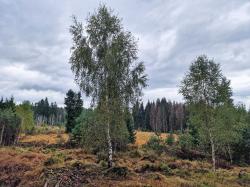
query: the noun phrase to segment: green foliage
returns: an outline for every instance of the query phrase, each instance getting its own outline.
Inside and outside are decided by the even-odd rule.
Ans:
[[[75,127],[76,121],[75,121],[77,117],[81,114],[83,102],[81,98],[81,96],[80,92],[78,93],[76,93],[70,89],[67,93],[66,95],[65,102],[66,107],[65,108],[67,114],[66,117],[66,132],[72,132],[72,129]]]
[[[233,158],[235,162],[240,163],[245,163],[250,164],[250,126],[250,119],[249,121],[250,112],[247,113],[243,111],[239,107],[238,110],[241,114],[239,117],[244,120],[245,118],[245,121],[241,127],[240,131],[239,129],[240,137],[240,138],[238,142],[233,142],[232,149],[233,147]]]
[[[171,167],[170,169],[167,164],[161,163],[160,165],[160,169],[163,173],[164,172],[165,175],[171,175],[172,173]]]
[[[21,130],[22,132],[30,134],[34,129],[34,118],[31,104],[28,102],[23,102],[23,103],[17,106],[16,108],[16,112],[21,119]]]
[[[107,161],[101,160],[99,163],[101,167],[106,168],[107,168],[108,164]]]
[[[125,178],[129,173],[129,171],[127,167],[123,167],[117,166],[116,167],[112,167],[106,170],[104,174],[107,176],[108,176],[115,179],[120,178]]]
[[[99,152],[107,149],[106,136],[105,132],[105,127],[102,122],[99,113],[95,111],[89,109],[87,110],[83,110],[82,114],[77,118],[75,127],[72,131],[73,139],[73,141],[78,142],[85,148],[90,151]]]
[[[49,125],[60,125],[60,126],[64,125],[65,117],[65,112],[64,108],[60,107],[58,107],[56,102],[49,103],[47,96],[45,99],[42,99],[34,104],[32,108],[34,112],[34,118],[37,125],[45,124],[45,123]]]
[[[194,148],[195,146],[195,140],[193,136],[189,133],[188,132],[183,134],[182,133],[179,137],[179,141],[178,142],[179,146],[183,149],[185,149],[189,150]]]
[[[165,141],[166,141],[166,144],[171,146],[175,143],[175,139],[173,135],[173,133],[169,133],[171,134],[168,136],[167,137]]]
[[[230,81],[226,79],[226,77],[222,74],[220,69],[220,65],[209,59],[204,55],[198,57],[191,65],[188,73],[185,77],[181,83],[180,91],[183,95],[186,101],[191,104],[203,103],[210,106],[215,106],[220,103],[220,104],[225,103],[232,103],[232,98],[231,100],[232,92],[230,85]]]
[[[10,99],[5,99],[5,101],[4,102],[3,97],[0,101],[0,145],[11,145],[17,143],[18,137],[20,130],[21,119],[20,118],[15,112],[16,110],[15,106],[14,99],[12,96]]]
[[[138,149],[134,149],[129,152],[129,157],[134,158],[138,158],[142,156],[144,154]]]
[[[209,59],[205,56],[199,56],[191,65],[188,73],[185,77],[181,83],[180,91],[189,105],[190,113],[189,119],[191,124],[195,126],[198,131],[199,136],[199,140],[206,145],[210,145],[211,149],[211,153],[213,164],[213,169],[215,172],[215,158],[216,150],[218,146],[226,142],[226,144],[229,143],[229,139],[227,137],[235,130],[232,128],[228,128],[224,119],[230,115],[223,113],[223,110],[228,109],[232,106],[232,91],[230,87],[230,81],[226,79],[223,75],[220,69],[220,65]],[[226,138],[223,138],[224,134],[227,134]]]
[[[165,176],[166,175],[171,175],[172,173],[171,167],[170,169],[167,164],[163,163],[157,164],[147,164],[149,163],[142,165],[141,169],[140,167],[140,172],[150,171],[155,172],[160,171],[158,172],[163,172]]]
[[[153,136],[152,135],[146,145],[148,148],[152,149],[158,153],[160,154],[163,150],[164,146],[163,143],[163,139],[162,141],[161,137],[154,135]]]
[[[127,143],[125,136],[128,140],[128,130],[126,126],[126,121],[125,109],[141,95],[142,88],[146,86],[146,76],[144,73],[145,68],[142,62],[137,63],[138,56],[137,55],[138,50],[136,41],[130,32],[125,31],[119,18],[109,9],[105,5],[101,5],[96,12],[88,17],[86,27],[84,30],[82,23],[78,22],[74,16],[73,20],[73,24],[70,28],[70,32],[73,40],[72,51],[70,59],[71,69],[75,75],[75,79],[81,90],[88,96],[92,96],[92,101],[97,107],[99,119],[93,123],[91,116],[88,122],[82,125],[86,126],[88,130],[83,130],[85,135],[84,139],[88,140],[87,135],[90,136],[97,131],[99,132],[96,138],[97,140],[96,144],[103,142],[105,135],[108,146],[109,162],[110,167],[112,164],[112,152],[115,148]]]
[[[9,99],[6,98],[5,100],[2,98],[1,97],[0,104],[0,110],[12,110],[10,111],[15,112],[15,106],[14,97],[12,97]]]
[[[44,166],[50,166],[55,164],[62,163],[65,159],[65,155],[61,153],[57,153],[55,154],[54,154],[46,160],[44,162]]]
[[[238,177],[241,184],[248,184],[249,186],[250,182],[250,174],[246,172],[242,171],[240,172]]]
[[[129,138],[129,143],[135,143],[136,137],[136,133],[134,129],[134,125],[133,120],[131,113],[127,110],[126,115],[126,122]]]
[[[6,109],[4,110],[0,109],[0,145],[11,145],[16,143],[18,139],[18,136],[20,131],[20,127],[21,121],[20,117],[15,114],[11,109]]]

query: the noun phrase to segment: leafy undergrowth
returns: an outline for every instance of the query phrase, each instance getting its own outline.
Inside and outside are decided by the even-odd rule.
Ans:
[[[132,146],[125,152],[119,152],[114,155],[115,167],[108,169],[106,161],[102,159],[97,155],[90,154],[81,149],[77,149],[65,148],[62,143],[61,146],[44,146],[44,143],[39,146],[32,146],[34,142],[26,142],[30,146],[8,147],[4,147],[0,148],[0,186],[23,186],[27,187],[32,186],[48,186],[63,186],[67,187],[72,186],[119,186],[160,186],[200,187],[217,186],[246,186],[250,185],[250,167],[233,167],[230,169],[217,169],[216,173],[211,172],[211,164],[203,160],[184,160],[170,154],[170,150],[160,153],[156,153],[152,150],[142,147]]]

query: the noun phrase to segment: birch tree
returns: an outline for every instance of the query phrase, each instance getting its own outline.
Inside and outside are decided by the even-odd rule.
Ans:
[[[138,58],[137,54],[138,52],[137,43],[131,32],[125,31],[121,23],[121,20],[114,14],[112,10],[108,9],[105,5],[101,5],[96,12],[88,17],[86,27],[73,16],[73,24],[70,28],[70,33],[72,34],[73,44],[71,50],[70,62],[72,71],[75,75],[75,80],[84,93],[92,98],[92,106],[96,107],[99,112],[104,116],[102,121],[106,126],[106,130],[105,134],[107,143],[108,161],[109,168],[113,165],[113,161],[112,157],[113,153],[113,142],[115,133],[119,133],[119,127],[121,123],[125,123],[125,117],[124,113],[125,109],[141,95],[142,88],[146,86],[146,76],[144,73],[144,66],[142,62],[137,62]]]
[[[216,111],[217,107],[227,104],[231,104],[232,102],[231,95],[232,97],[232,92],[230,86],[230,82],[222,73],[219,64],[217,64],[212,60],[209,59],[205,56],[199,56],[191,65],[187,74],[181,83],[180,90],[186,101],[189,105],[191,114],[190,115],[191,122],[198,127],[199,133],[204,140],[208,140],[211,148],[211,153],[213,166],[213,170],[215,171],[216,159],[216,146],[219,142],[218,138],[220,133],[223,133],[221,124],[217,122],[216,117]]]

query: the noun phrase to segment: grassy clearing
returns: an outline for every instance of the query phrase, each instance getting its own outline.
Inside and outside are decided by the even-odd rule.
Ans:
[[[142,145],[146,144],[150,138],[152,136],[156,134],[152,132],[147,132],[137,131],[136,134],[136,140],[135,144],[139,146]],[[160,136],[163,139],[165,139],[171,134],[167,133],[161,133]],[[174,134],[174,138],[176,142],[178,138],[178,136]]]
[[[53,144],[57,144],[61,139],[62,143],[68,142],[69,138],[68,134],[60,132],[59,134],[56,128],[51,130],[48,130],[43,133],[38,134],[34,135],[30,135],[22,136],[20,140],[20,142],[25,143],[38,143]],[[135,145],[139,146],[143,145],[147,143],[151,136],[155,135],[155,133],[151,132],[147,132],[137,131],[136,134],[136,140]],[[166,139],[166,137],[170,134],[165,133],[161,133],[161,138]],[[177,135],[174,135],[175,139],[176,141],[177,139]]]
[[[60,134],[54,133],[51,133],[47,134],[43,134],[33,135],[29,135],[23,136],[20,140],[21,143],[42,143],[50,145],[52,144],[56,144],[61,142],[62,143],[66,143],[69,139],[69,138],[68,134],[64,133]]]

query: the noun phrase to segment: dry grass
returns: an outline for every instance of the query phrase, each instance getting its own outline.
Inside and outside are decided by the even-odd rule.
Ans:
[[[58,143],[60,140],[62,144],[63,143],[67,142],[69,139],[69,135],[65,133],[59,134],[55,132],[51,132],[47,134],[28,135],[24,136],[21,137],[20,142],[23,143],[40,143],[49,144],[49,145]],[[151,136],[155,135],[156,134],[152,132],[148,132],[136,131],[136,140],[135,145],[140,146],[147,143]],[[165,133],[161,133],[161,138],[166,139],[166,137],[170,134]],[[174,134],[175,140],[177,140],[177,135]]]
[[[153,132],[147,132],[137,131],[136,134],[136,140],[135,144],[139,146],[142,145],[146,144],[150,138],[152,136],[156,134]],[[167,133],[162,133],[160,134],[161,138],[166,139],[167,135],[168,136],[170,135]],[[178,139],[177,135],[174,134],[175,141],[176,140]]]
[[[129,173],[126,178],[110,178],[103,175],[105,168],[100,164],[96,155],[90,154],[82,149],[67,149],[58,147],[49,148],[45,146],[35,147],[0,147],[0,187],[2,181],[18,181],[19,186],[33,186],[42,187],[45,183],[44,179],[48,177],[45,173],[51,170],[56,175],[61,173],[63,177],[69,177],[69,173],[73,172],[73,178],[79,178],[83,177],[89,186],[106,186],[123,187],[127,186],[138,187],[146,186],[157,187],[177,186],[184,187],[207,186],[216,186],[220,187],[235,186],[235,187],[242,186],[239,182],[238,174],[242,170],[250,173],[250,167],[240,168],[242,167],[236,167],[230,170],[218,169],[215,175],[211,170],[211,164],[205,161],[191,161],[178,159],[165,153],[158,155],[151,150],[146,149],[140,146],[146,143],[154,133],[150,132],[142,132],[138,131],[136,135],[136,146],[132,146],[127,152],[119,152],[114,155],[115,165],[128,168]],[[21,142],[30,143],[56,144],[60,139],[67,143],[69,136],[64,133],[51,133],[25,136],[21,138]],[[148,165],[157,168],[162,165],[169,167],[170,173],[167,174],[160,170],[155,169],[141,170]],[[48,165],[44,164],[51,159],[59,161]],[[81,164],[80,170],[73,168],[77,163]],[[161,137],[164,139],[169,135],[162,132]],[[57,176],[56,181],[59,181],[61,178]],[[92,169],[87,166],[95,166]],[[178,138],[176,134],[174,139]],[[55,186],[50,183],[49,186]]]
[[[52,144],[56,144],[59,140],[61,137],[64,143],[68,141],[69,139],[69,135],[65,133],[59,134],[55,132],[51,132],[47,134],[28,135],[22,135],[20,139],[20,142],[23,143],[42,143],[50,145]],[[151,136],[155,135],[155,133],[151,132],[147,132],[137,131],[136,134],[136,145],[142,145],[147,143]],[[164,140],[167,136],[167,134],[165,133],[161,133],[161,136]]]
[[[43,164],[47,157],[48,156],[42,153],[33,152],[26,149],[15,147],[10,148],[8,147],[2,147],[4,148],[0,148],[0,182],[3,181],[7,182],[10,186],[16,186],[16,184],[19,184],[19,186],[37,186],[42,185],[39,180],[39,176],[41,175],[43,168]]]
[[[91,186],[110,186],[119,187],[132,186],[130,187],[139,186],[163,187],[172,186],[188,187],[201,186],[217,186],[221,187],[234,186],[242,186],[238,182],[238,174],[243,169],[250,173],[250,168],[243,168],[239,167],[229,170],[218,169],[216,174],[213,174],[210,169],[211,168],[211,164],[204,161],[193,161],[177,159],[166,154],[158,155],[154,155],[155,153],[143,148],[133,149],[129,151],[138,151],[140,154],[136,157],[131,157],[129,152],[125,152],[117,153],[114,158],[116,166],[123,166],[128,168],[129,172],[128,178],[115,179],[103,176],[102,172],[106,169],[101,167],[96,156],[88,153],[81,149],[71,149],[36,147],[25,148],[19,147],[2,147],[0,150],[0,181],[10,181],[21,180],[18,186],[40,186],[44,186],[44,171],[49,171],[53,168],[53,173],[56,175],[66,168],[66,171],[70,173],[73,165],[76,163],[81,163],[86,168],[81,171],[75,171],[76,176],[82,172],[87,172],[85,177]],[[143,171],[137,170],[148,164],[152,166],[157,166],[164,164],[172,168],[170,175],[166,175],[161,171],[155,171],[151,170]],[[62,161],[47,166],[43,164],[50,158],[58,158]],[[94,165],[98,168],[89,171],[96,173],[90,177],[88,167],[89,166]],[[153,161],[143,158],[155,156]],[[68,176],[64,172],[63,176]],[[175,166],[174,168],[170,165]]]
[[[52,144],[63,143],[67,142],[69,139],[69,135],[65,133],[61,134],[54,133],[50,133],[48,134],[43,134],[33,135],[29,135],[21,137],[20,142],[23,143],[42,143],[50,145]]]

